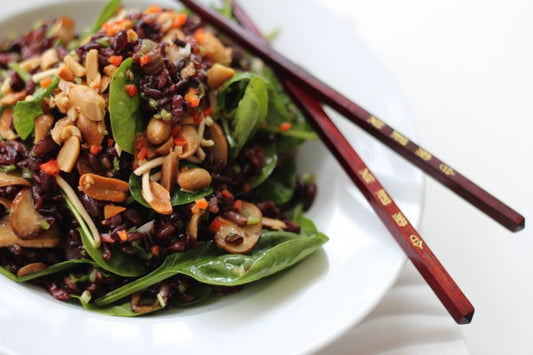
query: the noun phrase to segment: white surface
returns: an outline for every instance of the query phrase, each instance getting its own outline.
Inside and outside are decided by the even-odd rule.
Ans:
[[[12,282],[4,278],[0,278],[0,347],[20,353],[54,353],[58,351],[56,338],[61,335],[61,349],[76,349],[76,354],[93,353],[96,345],[99,353],[115,352],[120,347],[129,354],[158,352],[211,353],[235,353],[235,336],[241,349],[252,350],[254,354],[307,352],[327,342],[368,313],[376,304],[395,279],[402,266],[404,256],[373,214],[366,202],[320,145],[313,145],[304,154],[304,169],[316,172],[320,190],[316,204],[310,212],[320,229],[331,236],[331,241],[320,251],[297,267],[272,280],[247,289],[241,293],[203,306],[156,316],[132,319],[111,317],[90,313],[74,306],[57,302],[45,293]],[[264,26],[283,26],[284,31],[277,45],[303,65],[352,96],[410,136],[415,136],[414,128],[402,102],[373,55],[363,46],[358,38],[350,35],[350,27],[312,1],[277,1],[246,3],[254,15],[263,15],[258,22]],[[422,181],[420,173],[345,122],[339,122],[348,136],[396,200],[408,218],[415,224],[419,223],[422,198]],[[29,20],[65,13],[79,19],[83,17],[86,23],[92,19],[91,7],[73,7],[72,2],[57,8],[32,13],[24,18],[14,18],[3,24],[4,29],[15,30],[29,27]],[[349,58],[353,67],[347,75],[340,66],[324,66],[331,58],[331,53],[340,53],[342,58]],[[313,24],[316,17],[332,32],[345,34],[333,42],[329,34]],[[322,44],[319,52],[307,42],[298,42],[305,34]],[[307,16],[293,22],[293,14],[301,10],[304,4]],[[31,343],[21,329],[40,329],[32,334]],[[5,6],[2,16],[7,16],[13,7]],[[342,47],[341,41],[349,40],[350,46]],[[286,11],[279,13],[282,4]],[[22,5],[35,5],[36,1]]]
[[[533,214],[531,199],[533,195],[533,98],[533,2],[525,0],[495,1],[456,0],[440,1],[408,0],[401,1],[387,0],[374,1],[360,0],[322,0],[350,21],[358,33],[377,54],[398,85],[417,123],[421,144],[526,216],[526,229],[514,235],[495,223],[432,180],[427,178],[424,212],[420,232],[475,306],[476,312],[471,325],[460,326],[472,354],[533,354],[531,329],[533,290],[533,232],[527,221]]]

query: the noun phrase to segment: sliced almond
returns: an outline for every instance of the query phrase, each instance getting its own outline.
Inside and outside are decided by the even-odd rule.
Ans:
[[[104,74],[109,77],[113,77],[113,76],[115,72],[118,68],[117,66],[113,65],[108,65],[103,68],[103,70]]]
[[[20,68],[28,72],[32,72],[33,71],[40,66],[40,58],[38,57],[34,57],[25,60],[19,64]]]
[[[99,74],[98,65],[98,50],[96,49],[92,49],[87,53],[85,61],[86,74],[86,78],[89,85],[96,79],[98,74]]]
[[[71,172],[75,165],[78,159],[80,152],[80,139],[75,136],[70,136],[64,143],[59,152],[56,159],[58,166],[61,171],[67,172]]]
[[[85,68],[71,56],[67,55],[68,56],[65,56],[63,60],[65,64],[75,77],[81,77],[85,76],[87,72],[86,68]]]
[[[60,61],[57,52],[55,48],[51,48],[47,50],[41,55],[40,66],[41,70],[46,70],[50,68]]]
[[[69,82],[74,80],[74,75],[70,68],[65,64],[61,64],[59,67],[57,74],[60,79],[67,81],[69,81]]]
[[[129,192],[129,187],[128,183],[119,179],[105,177],[89,173],[81,176],[79,180],[79,189],[92,198],[98,200],[117,202],[121,202],[125,200]]]

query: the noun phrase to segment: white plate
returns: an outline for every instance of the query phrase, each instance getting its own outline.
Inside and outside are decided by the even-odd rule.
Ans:
[[[329,343],[359,321],[373,309],[396,279],[405,257],[366,202],[321,143],[307,145],[301,155],[301,169],[316,173],[319,190],[317,200],[309,215],[330,238],[329,242],[319,251],[290,270],[244,290],[239,294],[225,297],[197,307],[133,319],[111,317],[87,312],[78,307],[56,301],[44,291],[0,278],[0,345],[5,352],[51,354],[63,351],[80,354],[109,353],[115,352],[132,354],[143,353],[246,353],[263,354],[312,352]],[[378,61],[348,24],[330,12],[325,5],[309,0],[243,1],[245,7],[264,31],[281,28],[281,34],[275,44],[278,49],[331,84],[410,137],[416,137],[415,130],[405,107]],[[411,221],[416,225],[420,222],[423,188],[423,176],[403,160],[345,121],[336,117],[335,120]],[[34,20],[66,14],[73,17],[79,25],[87,25],[95,18],[100,2],[75,1],[67,2],[36,0],[21,2],[5,2],[2,9],[2,33],[19,32],[30,27]],[[170,1],[147,1],[171,5]]]

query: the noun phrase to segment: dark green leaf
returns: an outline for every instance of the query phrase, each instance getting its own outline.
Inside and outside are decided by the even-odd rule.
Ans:
[[[288,268],[312,253],[329,239],[321,233],[315,233],[310,236],[293,234],[289,232],[270,231],[264,233],[250,254],[246,255],[238,254],[228,254],[222,251],[211,241],[202,243],[196,248],[191,251],[171,254],[158,269],[132,282],[112,291],[95,301],[97,306],[106,306],[127,296],[145,289],[176,274],[183,274],[192,277],[198,281],[207,284],[227,286],[232,286],[250,283]]]
[[[68,260],[54,264],[55,265],[50,266],[43,270],[20,277],[16,276],[4,268],[0,266],[0,273],[6,276],[12,280],[18,282],[23,282],[35,279],[40,277],[49,275],[53,274],[70,269],[81,264],[89,264],[96,265],[93,261],[86,259],[74,259],[72,260]]]
[[[291,159],[284,161],[282,165],[275,169],[271,176],[261,185],[260,194],[261,201],[273,201],[279,205],[286,203],[292,198],[296,184],[297,179],[296,168],[296,164],[294,159]]]
[[[110,119],[112,134],[115,141],[123,150],[131,154],[135,154],[135,143],[136,133],[141,130],[143,126],[139,109],[140,101],[138,94],[132,97],[128,93],[125,89],[127,85],[136,84],[128,74],[132,70],[133,62],[131,57],[122,62],[120,66],[115,72],[110,83],[109,106]]]
[[[268,179],[276,167],[278,162],[278,157],[276,153],[276,148],[273,143],[265,148],[265,164],[262,169],[260,174],[252,179],[248,182],[250,190],[259,186]]]
[[[171,206],[177,206],[187,204],[193,202],[202,197],[204,197],[213,193],[213,187],[207,187],[192,193],[181,191],[179,188],[175,188],[171,196]],[[129,181],[130,192],[133,198],[140,204],[148,208],[152,208],[145,200],[142,196],[142,177],[136,175],[132,173],[130,176]]]

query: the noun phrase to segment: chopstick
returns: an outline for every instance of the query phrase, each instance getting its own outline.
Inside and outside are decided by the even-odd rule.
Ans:
[[[474,312],[474,308],[444,268],[377,179],[324,111],[319,103],[289,80],[279,77],[286,90],[310,123],[353,181],[369,202],[379,217],[399,244],[456,322],[460,324],[470,323]],[[241,7],[236,1],[232,1],[233,13],[243,27],[253,32],[264,40],[261,33]]]
[[[258,39],[257,34],[246,31],[238,25],[195,0],[179,0],[207,21],[231,37],[237,42],[264,61],[282,77],[287,77],[296,85],[302,88],[316,99],[328,105],[399,154],[489,216],[511,231],[515,232],[523,229],[525,225],[524,217],[445,163],[434,155],[412,141],[400,132],[368,112],[345,96],[310,74],[273,49],[269,44]]]

